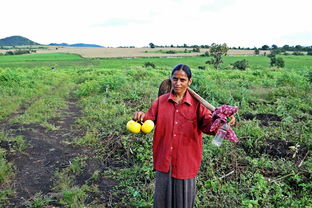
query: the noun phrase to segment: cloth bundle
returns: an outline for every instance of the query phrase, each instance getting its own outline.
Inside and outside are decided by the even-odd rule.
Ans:
[[[223,124],[227,123],[227,118],[237,113],[238,109],[237,107],[233,106],[226,105],[222,105],[222,106],[216,108],[212,115],[212,117],[214,120],[214,121],[211,127],[211,131],[215,131],[215,130],[220,128]],[[232,129],[233,128],[229,128],[225,137],[225,139],[227,139],[234,142],[238,142],[239,141],[235,133]]]

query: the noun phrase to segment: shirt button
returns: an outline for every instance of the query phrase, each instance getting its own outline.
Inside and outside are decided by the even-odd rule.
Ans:
[[[173,136],[176,136],[176,134],[173,134]]]
[[[175,123],[176,124],[178,124],[177,120]]]
[[[178,110],[175,111],[178,112]]]
[[[171,147],[171,150],[173,150],[173,147]]]

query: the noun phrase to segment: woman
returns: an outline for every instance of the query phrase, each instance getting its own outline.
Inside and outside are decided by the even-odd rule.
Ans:
[[[193,207],[196,192],[195,179],[199,170],[202,158],[202,132],[209,134],[215,134],[215,132],[211,132],[210,129],[212,122],[212,113],[191,96],[187,89],[192,84],[192,74],[190,69],[187,65],[179,64],[173,68],[171,75],[172,91],[161,96],[153,102],[147,113],[141,112],[134,112],[133,120],[153,120],[156,125],[153,141],[153,161],[156,172],[156,178],[154,200],[154,207],[168,208],[173,207],[184,208]],[[230,125],[234,125],[235,119],[231,119]]]

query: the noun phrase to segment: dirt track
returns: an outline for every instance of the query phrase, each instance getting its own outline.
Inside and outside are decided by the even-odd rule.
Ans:
[[[68,100],[68,108],[60,110],[62,117],[58,118],[52,118],[49,122],[58,128],[55,130],[50,130],[35,123],[25,125],[17,124],[11,124],[10,122],[15,116],[24,114],[27,109],[31,104],[23,105],[18,112],[13,114],[6,121],[0,121],[0,127],[9,137],[22,136],[24,140],[27,144],[27,148],[22,152],[8,152],[7,160],[14,165],[15,171],[15,176],[11,181],[12,187],[16,194],[10,199],[10,203],[7,207],[13,208],[26,207],[27,202],[31,201],[37,193],[43,198],[49,197],[54,200],[50,205],[63,206],[57,203],[60,193],[54,193],[53,186],[55,186],[55,173],[69,166],[74,158],[93,155],[91,149],[68,145],[64,144],[64,142],[73,140],[74,138],[81,137],[85,134],[83,130],[72,127],[74,126],[77,118],[81,116],[81,109],[77,106],[75,97]],[[112,200],[112,196],[108,195],[116,182],[109,178],[99,178],[99,181],[96,182],[101,192],[97,195],[91,194],[88,198],[89,201],[95,198],[99,199],[102,204]],[[76,176],[75,184],[79,186],[84,185],[95,171],[100,171],[106,168],[101,162],[92,159],[87,161],[87,164],[82,174]],[[0,146],[8,150],[12,144],[8,143],[2,142]]]

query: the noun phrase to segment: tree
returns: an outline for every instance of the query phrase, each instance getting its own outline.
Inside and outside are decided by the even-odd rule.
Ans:
[[[273,50],[278,49],[278,46],[274,44],[271,46]]]
[[[271,48],[267,45],[263,45],[261,49],[264,50],[269,50]]]
[[[255,49],[254,53],[256,54],[254,55],[259,55],[260,53],[259,49]]]
[[[210,64],[214,65],[215,70],[216,69],[220,69],[220,65],[223,61],[222,60],[222,56],[226,55],[228,50],[229,49],[225,43],[223,45],[219,44],[217,44],[213,43],[210,48],[210,54],[213,58],[210,60],[206,61],[206,64]]]
[[[279,68],[283,68],[285,65],[285,63],[282,57],[277,57],[276,59],[276,53],[272,52],[274,53],[269,54],[268,57],[269,57],[271,62],[270,63],[271,67],[275,66]]]
[[[149,43],[150,48],[155,48],[155,45],[153,43]]]
[[[289,45],[285,45],[282,47],[284,51],[289,51],[290,50],[290,46]]]
[[[297,51],[302,51],[303,49],[304,48],[300,45],[296,45],[295,48]]]

